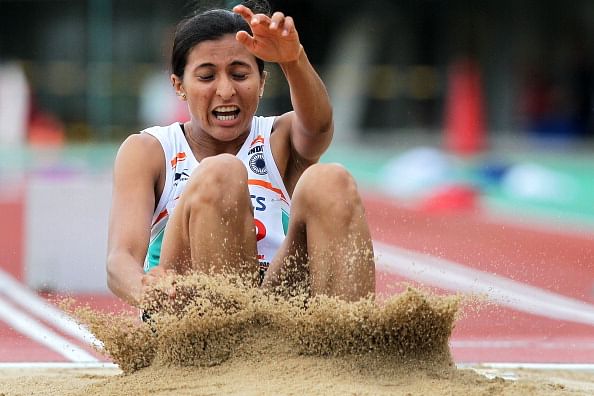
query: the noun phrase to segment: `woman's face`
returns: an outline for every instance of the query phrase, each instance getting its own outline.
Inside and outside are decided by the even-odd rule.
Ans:
[[[250,129],[252,118],[256,111],[264,85],[264,80],[259,73],[255,57],[250,53],[236,40],[234,35],[229,34],[218,39],[201,42],[190,50],[184,72],[183,81],[173,74],[172,79],[175,88],[178,93],[185,93],[194,128],[198,127],[214,139],[227,142],[235,139]]]

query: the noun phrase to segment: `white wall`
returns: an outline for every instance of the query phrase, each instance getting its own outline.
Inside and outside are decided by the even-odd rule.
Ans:
[[[25,279],[27,284],[34,289],[47,289],[71,292],[107,292],[105,267],[108,217],[111,197],[111,174],[62,175],[32,176],[28,182],[25,211]]]

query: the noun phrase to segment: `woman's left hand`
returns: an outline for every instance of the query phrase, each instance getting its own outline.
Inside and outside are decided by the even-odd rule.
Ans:
[[[251,37],[248,32],[241,31],[236,34],[237,40],[241,43],[253,54],[257,57],[267,62],[284,63],[295,61],[299,58],[302,48],[293,20],[290,16],[286,16],[280,12],[275,12],[272,17],[262,14],[255,14],[248,8],[242,5],[237,5],[232,11],[242,16],[250,26],[253,34]]]

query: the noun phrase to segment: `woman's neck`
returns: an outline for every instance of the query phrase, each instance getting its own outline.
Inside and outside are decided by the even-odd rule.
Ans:
[[[249,130],[239,136],[235,139],[230,141],[221,141],[214,138],[200,129],[194,127],[189,121],[183,124],[183,130],[189,145],[196,159],[200,161],[205,158],[216,155],[225,153],[235,155],[239,152],[250,132]]]

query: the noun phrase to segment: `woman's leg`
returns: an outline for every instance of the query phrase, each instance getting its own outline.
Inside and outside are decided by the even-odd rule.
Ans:
[[[333,164],[317,164],[308,168],[303,174],[297,184],[291,200],[291,217],[287,236],[272,263],[264,280],[264,287],[274,287],[286,283],[293,284],[301,281],[308,274],[312,294],[323,294],[340,297],[348,301],[356,301],[375,292],[375,267],[372,243],[362,204],[354,179],[342,166]]]
[[[247,172],[244,166],[235,156],[225,154],[204,159],[192,175],[166,227],[161,253],[160,264],[166,269],[173,269],[179,273],[185,273],[192,270],[207,273],[218,273],[229,272],[245,275],[251,281],[256,282],[258,269],[255,230],[250,196],[247,184]]]

